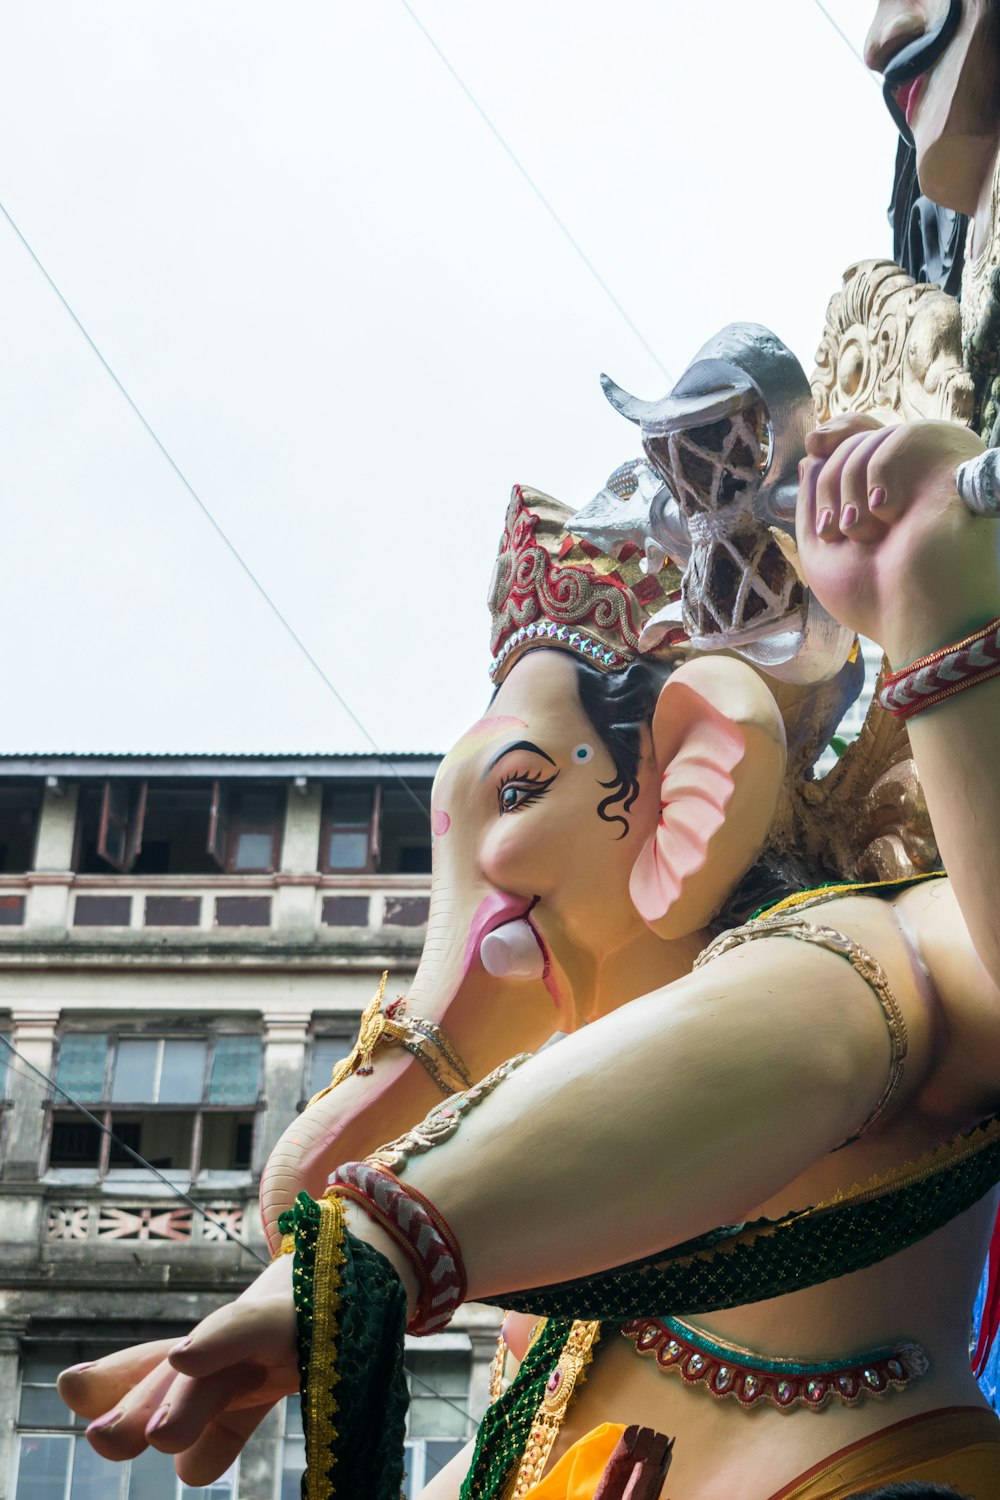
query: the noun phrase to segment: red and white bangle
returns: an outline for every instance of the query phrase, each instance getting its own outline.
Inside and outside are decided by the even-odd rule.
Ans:
[[[328,1193],[356,1203],[395,1240],[412,1265],[420,1287],[419,1302],[406,1331],[418,1337],[438,1331],[448,1323],[466,1296],[466,1276],[457,1239],[444,1217],[426,1198],[414,1189],[401,1183],[388,1169],[361,1161],[342,1165],[331,1175]]]
[[[886,677],[879,695],[879,705],[899,718],[906,719],[963,691],[1000,675],[1000,619],[996,619],[959,642],[923,657],[908,666]]]

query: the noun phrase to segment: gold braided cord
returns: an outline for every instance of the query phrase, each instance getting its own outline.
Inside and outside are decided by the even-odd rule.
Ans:
[[[902,1082],[905,1060],[908,1049],[908,1034],[904,1016],[890,986],[885,970],[873,955],[850,937],[832,928],[812,924],[787,912],[779,912],[750,922],[720,935],[696,959],[694,969],[699,968],[725,953],[750,941],[771,937],[789,937],[821,947],[847,960],[876,997],[883,1015],[890,1043],[890,1065],[883,1089],[876,1103],[858,1130],[840,1144],[844,1146],[860,1138],[881,1118]]]
[[[472,1084],[471,1076],[458,1051],[437,1025],[418,1016],[399,1018],[383,1013],[382,1006],[389,971],[383,971],[376,994],[362,1013],[357,1039],[350,1053],[335,1066],[330,1083],[307,1102],[309,1108],[354,1074],[370,1072],[376,1052],[390,1046],[401,1046],[419,1061],[446,1097]]]
[[[341,1268],[345,1262],[343,1246],[345,1229],[343,1207],[336,1198],[319,1200],[320,1220],[313,1275],[313,1326],[309,1368],[307,1428],[312,1450],[312,1459],[307,1466],[304,1500],[328,1500],[332,1492],[324,1463],[318,1460],[318,1455],[330,1455],[338,1434],[333,1419],[339,1408],[333,1391],[340,1378],[336,1368],[335,1348],[339,1330]]]

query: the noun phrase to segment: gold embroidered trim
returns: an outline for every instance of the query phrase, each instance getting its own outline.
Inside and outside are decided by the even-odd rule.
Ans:
[[[336,1198],[318,1199],[321,1218],[315,1253],[313,1280],[313,1322],[308,1385],[308,1411],[306,1417],[310,1448],[305,1500],[327,1500],[335,1491],[328,1479],[330,1450],[338,1434],[332,1418],[340,1408],[333,1393],[340,1377],[336,1367],[336,1340],[339,1334],[340,1269],[346,1261],[343,1251],[344,1223],[343,1207]]]
[[[577,1386],[583,1383],[601,1332],[601,1322],[577,1321],[573,1324],[536,1413],[527,1442],[510,1491],[511,1500],[520,1500],[540,1480]]]
[[[908,1049],[908,1034],[904,1017],[881,965],[873,955],[845,934],[827,927],[815,925],[784,912],[762,917],[720,935],[696,959],[694,969],[700,968],[715,958],[746,942],[773,936],[794,938],[826,949],[846,959],[875,995],[883,1015],[890,1042],[890,1066],[881,1095],[859,1129],[841,1143],[841,1148],[859,1139],[882,1117],[901,1083]]]
[[[908,877],[903,881],[892,879],[867,882],[847,882],[791,894],[760,913],[754,920],[765,920],[784,912],[822,904],[828,901],[892,886],[906,887],[926,880],[943,878],[943,871],[930,871]]]
[[[1000,1136],[1000,1115],[911,1162],[872,1177],[847,1189],[841,1189],[820,1204],[801,1210],[792,1211],[778,1219],[759,1225],[754,1224],[688,1256],[669,1259],[670,1268],[684,1268],[699,1262],[731,1254],[739,1248],[751,1245],[760,1238],[770,1238],[792,1224],[820,1218],[843,1207],[850,1207],[891,1195],[900,1189],[918,1184],[929,1176],[959,1164],[996,1142]]]
[[[507,1345],[502,1333],[498,1336],[497,1344],[490,1367],[489,1376],[489,1399],[490,1405],[499,1398],[505,1388],[505,1372],[507,1352]]]

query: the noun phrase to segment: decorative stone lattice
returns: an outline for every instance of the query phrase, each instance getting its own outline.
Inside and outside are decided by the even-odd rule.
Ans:
[[[225,1205],[206,1206],[207,1217],[202,1221],[201,1234],[197,1236],[193,1210],[185,1208],[160,1209],[152,1206],[112,1206],[95,1204],[51,1205],[48,1210],[46,1240],[50,1243],[78,1242],[87,1240],[136,1242],[167,1241],[224,1243],[230,1235],[242,1240],[244,1228],[244,1209]],[[92,1219],[97,1222],[91,1230]]]

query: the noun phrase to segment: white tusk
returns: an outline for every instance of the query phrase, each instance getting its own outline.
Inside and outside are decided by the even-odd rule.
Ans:
[[[486,971],[494,977],[504,979],[528,980],[541,978],[544,973],[544,957],[530,924],[525,919],[518,919],[493,930],[483,938],[480,947],[480,957]]]

